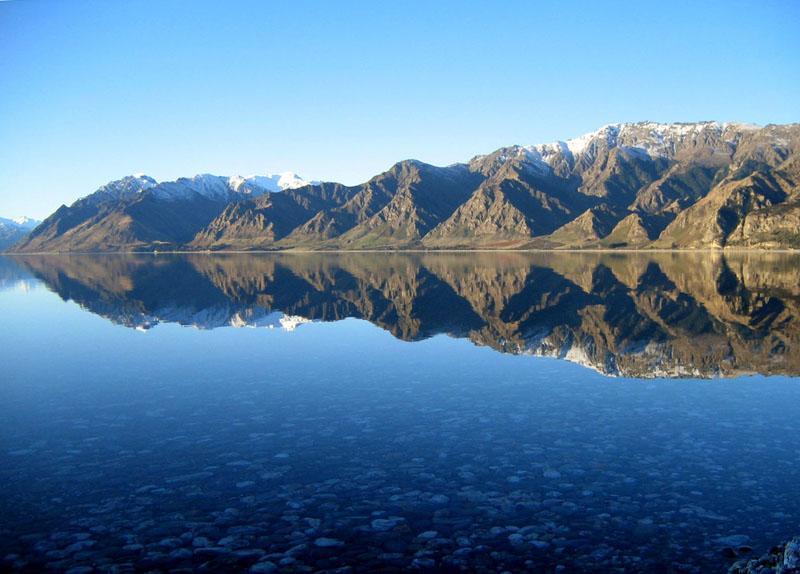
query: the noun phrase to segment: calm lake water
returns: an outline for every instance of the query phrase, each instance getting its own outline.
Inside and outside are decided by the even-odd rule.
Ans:
[[[760,553],[800,531],[800,255],[773,254],[375,254],[59,256],[0,257],[0,559],[5,570],[38,572],[219,571],[285,572],[464,571],[603,571],[724,572],[737,554]]]

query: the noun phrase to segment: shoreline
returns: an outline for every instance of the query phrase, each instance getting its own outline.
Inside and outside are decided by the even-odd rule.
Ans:
[[[46,251],[24,252],[0,252],[0,256],[59,255],[146,255],[189,254],[221,255],[228,254],[309,254],[374,253],[390,254],[421,253],[427,254],[446,253],[570,253],[593,254],[624,253],[738,253],[757,253],[761,254],[778,253],[785,254],[800,253],[800,248],[778,248],[774,249],[727,247],[723,248],[669,249],[664,248],[644,249],[612,249],[608,248],[588,249],[567,248],[563,249],[550,248],[522,249],[492,249],[486,248],[466,249],[420,249],[416,248],[400,249],[305,249],[293,248],[269,250],[155,250],[111,251]]]

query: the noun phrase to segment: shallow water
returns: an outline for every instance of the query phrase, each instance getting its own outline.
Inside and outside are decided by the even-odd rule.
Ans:
[[[336,570],[603,571],[724,571],[730,562],[724,554],[748,545],[757,553],[800,532],[800,286],[796,255],[444,255],[55,256],[0,259],[0,349],[4,379],[0,391],[0,557],[11,571],[62,571],[83,567],[104,571]]]

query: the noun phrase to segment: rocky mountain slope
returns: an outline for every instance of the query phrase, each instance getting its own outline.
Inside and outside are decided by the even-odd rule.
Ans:
[[[362,184],[350,187],[334,183],[303,184],[295,180],[279,193],[262,178],[227,178],[205,175],[160,184],[145,176],[133,176],[111,183],[69,207],[63,206],[13,249],[17,251],[115,251],[187,249],[237,250],[302,248],[321,249],[484,248],[800,248],[800,124],[759,127],[745,124],[707,122],[680,124],[641,123],[609,125],[576,139],[532,146],[510,146],[460,164],[440,168],[409,159]]]

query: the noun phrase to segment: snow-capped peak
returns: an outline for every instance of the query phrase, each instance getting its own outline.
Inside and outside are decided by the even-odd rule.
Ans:
[[[703,121],[690,123],[668,123],[648,122],[608,124],[592,132],[564,141],[522,147],[532,160],[548,164],[561,153],[565,155],[568,153],[574,157],[590,152],[594,145],[603,144],[608,148],[621,147],[646,154],[652,157],[672,156],[675,152],[677,147],[702,135],[716,137],[722,145],[735,143],[735,136],[728,136],[726,132],[732,131],[749,131],[761,128],[752,124],[732,123],[723,123],[712,121]]]
[[[144,174],[137,174],[124,177],[118,180],[112,181],[102,186],[93,193],[79,200],[80,203],[85,203],[97,205],[112,201],[127,200],[148,189],[155,187],[158,183],[156,180]]]
[[[162,182],[148,192],[159,199],[172,201],[201,196],[211,199],[225,201],[230,194],[227,178],[206,173],[196,175],[190,178],[182,177],[174,181]]]
[[[113,201],[127,201],[146,191],[156,198],[170,201],[188,199],[199,196],[218,201],[236,200],[236,194],[244,194],[254,196],[296,188],[319,182],[308,182],[292,172],[283,172],[276,174],[226,177],[205,173],[189,177],[182,177],[173,181],[159,182],[141,172],[110,182],[79,201],[97,205]]]
[[[233,191],[247,193],[253,193],[255,187],[270,192],[279,192],[288,189],[293,189],[319,182],[310,182],[305,180],[293,172],[283,172],[276,174],[241,176],[237,175],[229,178],[229,185]]]
[[[604,126],[597,130],[572,139],[567,140],[564,144],[573,155],[583,153],[592,142],[598,139],[603,139],[610,146],[616,145],[616,139],[619,133],[620,128],[620,124],[610,124]]]
[[[20,228],[26,230],[30,230],[36,227],[41,221],[24,216],[9,218],[4,218],[0,217],[0,227],[5,227]]]
[[[41,221],[25,216],[21,216],[10,219],[15,223],[21,227],[28,228],[32,228],[38,225]]]

